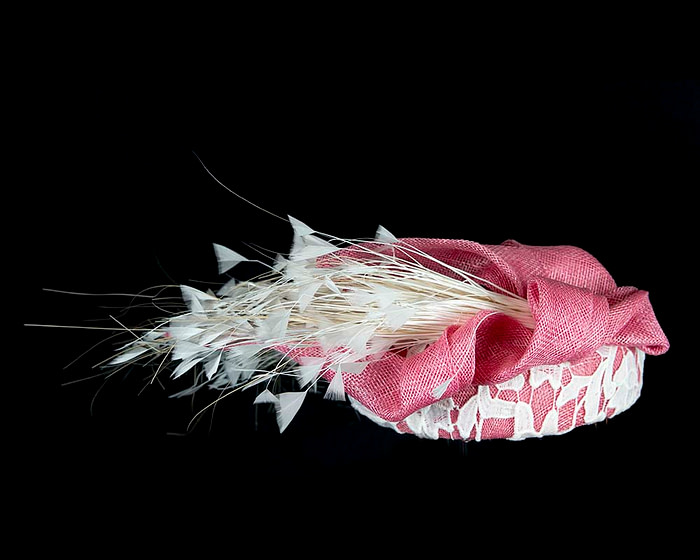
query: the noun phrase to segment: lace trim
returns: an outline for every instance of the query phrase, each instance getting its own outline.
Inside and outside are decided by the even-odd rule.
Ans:
[[[503,438],[514,440],[566,433],[579,425],[595,423],[614,416],[632,406],[641,394],[643,364],[645,355],[641,350],[614,346],[603,346],[592,355],[573,364],[569,363],[537,367],[506,382],[494,385],[475,386],[469,390],[444,399],[415,412],[400,422],[389,422],[380,418],[354,399],[350,398],[352,406],[362,414],[378,424],[401,433],[411,433],[419,437],[432,439],[445,438],[468,440]]]

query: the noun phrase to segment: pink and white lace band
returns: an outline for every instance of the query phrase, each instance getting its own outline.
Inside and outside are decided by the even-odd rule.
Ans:
[[[599,422],[612,417],[634,405],[641,393],[645,353],[638,349],[619,346],[603,346],[585,358],[552,366],[537,366],[504,382],[491,385],[472,385],[461,391],[418,410],[397,422],[383,420],[351,396],[351,404],[359,412],[378,424],[396,431],[430,439],[483,440],[499,438],[514,440],[566,433],[578,426]]]

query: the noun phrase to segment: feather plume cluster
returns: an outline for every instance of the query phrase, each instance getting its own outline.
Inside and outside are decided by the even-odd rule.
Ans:
[[[410,356],[421,351],[440,337],[447,327],[464,323],[485,309],[509,315],[531,329],[533,322],[527,300],[441,261],[397,239],[381,226],[372,240],[346,240],[317,232],[297,219],[289,218],[295,238],[288,256],[278,256],[265,273],[249,281],[228,280],[216,293],[181,285],[186,311],[166,318],[121,349],[108,366],[157,360],[160,365],[171,363],[170,374],[175,379],[188,374],[192,379],[191,386],[173,396],[189,395],[204,387],[226,392],[258,387],[255,403],[274,403],[279,429],[283,432],[300,408],[309,390],[323,384],[326,398],[345,400],[343,373],[358,373],[390,351]],[[229,248],[214,244],[220,274],[226,274],[239,263],[250,260]],[[297,390],[278,392],[281,378],[293,378]]]

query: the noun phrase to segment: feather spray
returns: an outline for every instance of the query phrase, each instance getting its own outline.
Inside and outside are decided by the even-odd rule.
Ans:
[[[415,356],[437,341],[449,326],[464,324],[483,312],[507,315],[529,330],[535,327],[527,299],[399,240],[380,225],[373,240],[347,240],[321,233],[292,217],[288,217],[294,233],[291,251],[266,264],[267,271],[254,279],[240,282],[228,279],[215,293],[184,285],[180,288],[186,311],[156,321],[156,325],[120,349],[107,368],[150,362],[161,355],[160,364],[170,361],[170,376],[175,379],[189,374],[193,383],[173,396],[186,396],[205,388],[228,392],[258,388],[254,403],[274,403],[280,432],[286,429],[302,405],[309,391],[323,383],[327,399],[346,400],[344,377],[361,375],[365,369],[382,362],[387,355]],[[220,244],[213,245],[219,273],[224,274],[248,258]],[[281,378],[294,378],[297,390],[278,392]],[[431,388],[436,399],[444,394],[450,383],[451,378]]]

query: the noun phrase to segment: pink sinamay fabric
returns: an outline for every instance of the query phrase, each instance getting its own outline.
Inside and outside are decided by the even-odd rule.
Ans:
[[[379,418],[391,422],[400,422],[413,413],[446,398],[472,392],[476,386],[492,386],[503,383],[536,367],[585,360],[603,346],[634,348],[651,355],[663,354],[668,348],[669,343],[656,319],[646,292],[630,287],[618,287],[604,267],[587,252],[572,246],[528,246],[512,241],[497,245],[484,245],[464,240],[410,238],[401,240],[394,248],[400,250],[401,245],[415,248],[451,266],[471,273],[506,290],[527,298],[535,323],[534,330],[527,329],[514,319],[500,313],[482,312],[464,324],[448,327],[439,339],[420,353],[409,357],[389,352],[381,360],[372,363],[361,373],[343,372],[344,388],[350,396]],[[450,271],[426,258],[422,263],[429,268],[449,275]],[[447,389],[436,397],[434,389],[450,379]],[[324,376],[330,380],[335,373],[328,371]]]

